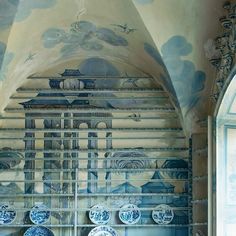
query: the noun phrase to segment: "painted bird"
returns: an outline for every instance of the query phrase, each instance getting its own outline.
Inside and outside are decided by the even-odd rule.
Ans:
[[[123,24],[125,25],[117,24],[112,24],[112,25],[120,28],[121,30],[121,32],[128,34],[133,32],[137,30],[138,29],[130,28],[129,28],[127,23]]]

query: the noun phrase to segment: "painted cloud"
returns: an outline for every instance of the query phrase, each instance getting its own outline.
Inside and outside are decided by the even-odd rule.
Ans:
[[[205,85],[206,77],[205,73],[202,71],[197,71],[194,64],[190,60],[185,60],[181,57],[189,55],[192,51],[192,45],[182,36],[174,36],[168,40],[162,47],[161,51],[163,55],[163,60],[167,68],[173,83],[181,107],[184,108],[184,113],[188,112],[191,109],[198,103],[200,99],[201,93],[204,89]]]
[[[65,56],[73,54],[81,48],[88,51],[93,50],[98,51],[102,49],[104,42],[109,44],[113,46],[127,46],[128,44],[126,39],[118,35],[113,31],[107,28],[102,28],[96,27],[93,23],[86,21],[81,21],[79,22],[75,22],[71,24],[70,30],[66,31],[62,29],[56,28],[51,28],[44,32],[42,36],[44,47],[48,48],[52,48],[59,44],[63,44],[61,51],[62,56]]]

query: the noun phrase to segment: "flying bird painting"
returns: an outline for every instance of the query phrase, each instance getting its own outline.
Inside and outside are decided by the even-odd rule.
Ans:
[[[132,28],[130,28],[126,22],[124,25],[118,24],[110,24],[118,28],[119,30],[120,28],[120,31],[127,34],[132,33],[138,29]]]

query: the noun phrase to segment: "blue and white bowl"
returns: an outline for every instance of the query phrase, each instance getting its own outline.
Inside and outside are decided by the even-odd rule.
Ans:
[[[4,225],[11,224],[16,218],[16,212],[13,207],[12,207],[7,204],[1,204],[0,207],[0,224]]]
[[[23,236],[54,236],[53,232],[49,229],[45,227],[41,226],[35,226],[33,227],[32,227],[28,229],[27,230],[24,234]]]
[[[100,225],[102,226],[99,226],[91,230],[88,236],[118,236],[118,234],[112,227],[108,226]]]
[[[152,217],[154,221],[158,224],[162,224],[162,225],[171,223],[174,217],[174,213],[172,208],[169,206],[165,204],[159,204],[152,212]]]
[[[125,204],[119,211],[119,217],[121,221],[125,224],[135,224],[140,220],[141,216],[141,212],[139,208],[136,205],[132,204]]]
[[[110,221],[111,215],[111,214],[107,208],[101,204],[98,204],[94,206],[90,209],[89,213],[89,217],[91,221],[95,224],[99,225],[106,224]]]
[[[37,224],[37,225],[46,223],[50,218],[50,212],[47,207],[43,204],[38,204],[40,205],[35,205],[31,210],[29,215],[30,219],[33,222],[31,223]]]

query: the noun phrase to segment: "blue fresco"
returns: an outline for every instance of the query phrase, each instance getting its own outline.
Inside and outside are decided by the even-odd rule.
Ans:
[[[176,98],[176,93],[172,83],[169,77],[169,73],[168,72],[165,64],[162,57],[156,48],[152,46],[152,45],[148,43],[144,43],[144,49],[157,63],[161,66],[163,70],[166,75],[160,74],[159,78],[162,82],[165,87],[173,96],[173,98]],[[177,101],[173,101],[175,102],[176,105],[177,103]]]
[[[136,3],[144,5],[147,4],[153,3],[155,1],[153,0],[134,0]]]
[[[53,48],[59,44],[63,44],[61,51],[62,56],[70,56],[75,53],[81,48],[87,51],[99,51],[103,49],[105,43],[114,46],[128,46],[128,41],[123,37],[116,34],[113,30],[106,28],[101,28],[88,21],[78,21],[80,22],[75,22],[71,24],[70,28],[68,31],[58,28],[50,28],[43,33],[42,37],[43,43],[45,48]]]
[[[172,80],[180,105],[185,111],[185,115],[194,107],[196,106],[199,101],[201,97],[201,93],[205,87],[206,76],[204,72],[196,70],[195,65],[191,61],[183,59],[182,57],[187,56],[191,53],[193,49],[191,44],[182,36],[173,36],[162,46],[161,51],[163,56],[163,60],[166,66]]]
[[[115,100],[113,106],[110,101],[102,100],[95,101],[84,100],[80,100],[79,97],[92,96],[92,94],[83,94],[78,95],[76,92],[75,95],[79,98],[71,102],[70,102],[65,99],[37,100],[37,97],[52,96],[66,97],[68,95],[65,93],[49,93],[51,94],[43,93],[39,93],[36,98],[26,102],[20,104],[27,108],[34,106],[45,107],[49,105],[62,106],[66,107],[71,105],[74,106],[99,107],[106,108],[112,108],[117,105],[118,105]],[[120,76],[120,74],[116,67],[111,63],[104,59],[95,57],[94,58],[90,58],[83,61],[82,62],[77,70],[67,69],[60,75],[64,76],[115,76]],[[81,82],[83,84],[84,88],[89,89],[100,88],[113,88],[119,86],[119,80],[115,79],[103,80],[99,80],[89,79],[84,80],[82,79],[69,80],[67,85],[74,89],[75,87],[79,88]],[[49,80],[49,86],[53,89],[61,89],[63,85],[64,79],[59,79],[57,80]],[[111,97],[115,95],[107,93],[107,96]]]
[[[7,72],[8,66],[12,60],[14,56],[14,54],[10,52],[7,52],[6,49],[6,44],[3,44],[5,43],[0,42],[0,81],[5,79],[5,76]]]

